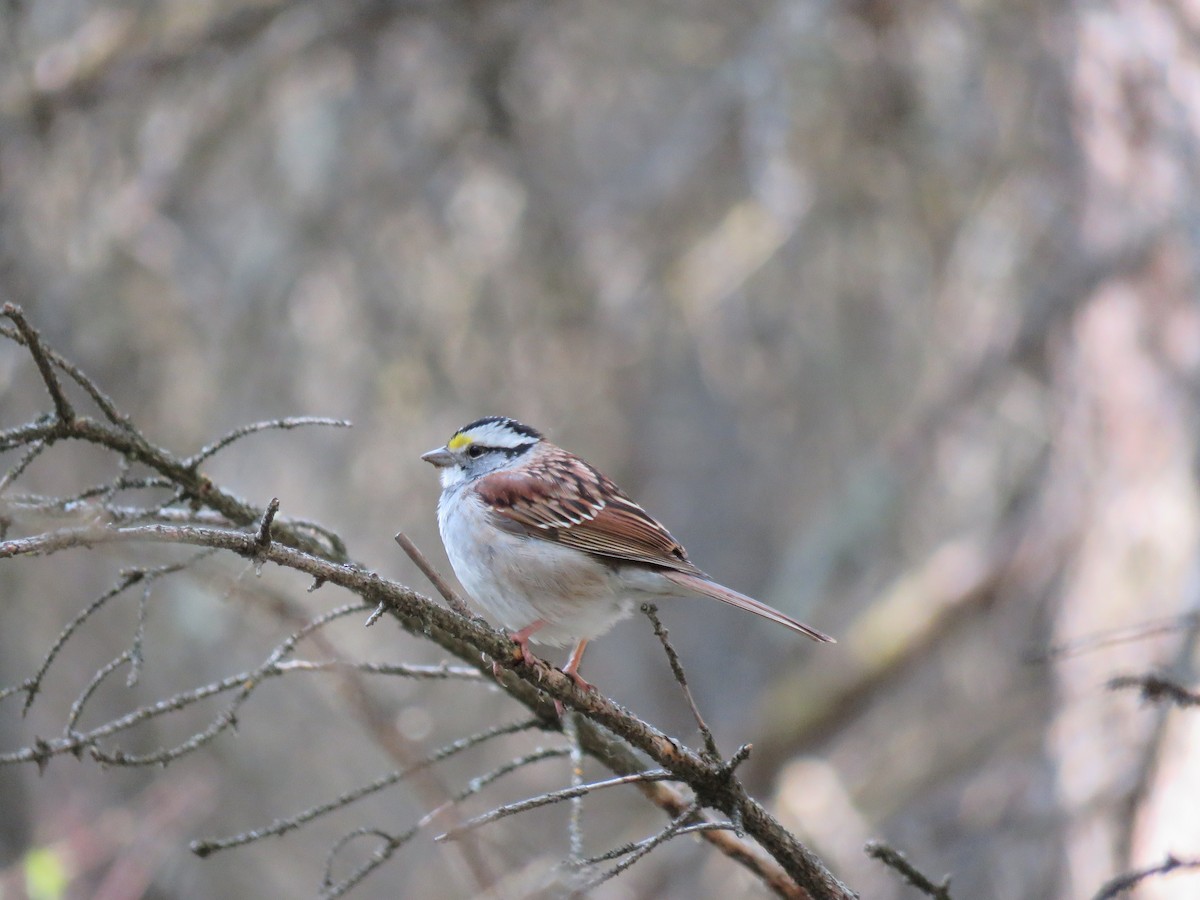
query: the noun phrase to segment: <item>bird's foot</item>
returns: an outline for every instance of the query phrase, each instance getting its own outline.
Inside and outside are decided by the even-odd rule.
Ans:
[[[498,660],[493,660],[492,667],[494,676],[499,678],[504,669],[522,665],[539,671],[539,680],[542,672],[546,666],[531,650],[529,644],[531,635],[545,624],[542,620],[537,620],[530,625],[511,634],[510,637],[516,645],[508,665],[503,664]]]
[[[584,679],[577,671],[570,670],[569,667],[562,670],[563,674],[570,678],[576,685],[580,689],[585,692],[592,693],[598,693],[598,688],[593,684]]]

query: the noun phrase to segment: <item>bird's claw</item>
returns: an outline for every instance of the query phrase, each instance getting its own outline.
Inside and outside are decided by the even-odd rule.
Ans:
[[[579,689],[586,693],[598,693],[598,688],[593,684],[587,681],[576,671],[571,671],[564,668],[563,673],[572,680]]]

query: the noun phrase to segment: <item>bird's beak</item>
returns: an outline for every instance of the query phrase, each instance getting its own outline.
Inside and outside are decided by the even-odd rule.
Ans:
[[[454,463],[454,457],[444,446],[422,454],[421,459],[430,463],[436,467],[443,468],[450,466]]]

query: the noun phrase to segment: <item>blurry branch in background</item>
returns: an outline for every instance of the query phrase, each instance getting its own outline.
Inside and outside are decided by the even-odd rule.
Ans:
[[[1071,657],[1130,642],[1145,640],[1159,635],[1175,633],[1200,626],[1200,615],[1193,613],[1183,614],[1106,631],[1050,647],[1043,653],[1027,658],[1030,663],[1045,663],[1058,659]],[[1130,685],[1109,683],[1112,688],[1125,687]]]
[[[368,675],[454,679],[485,683],[478,672],[491,673],[486,658],[513,666],[515,645],[510,639],[352,561],[338,536],[316,525],[280,516],[277,498],[263,510],[221,488],[198,470],[199,464],[236,441],[264,430],[347,423],[309,418],[275,420],[242,427],[183,459],[152,443],[85,374],[47,347],[18,307],[6,303],[1,312],[15,327],[0,326],[0,334],[30,351],[53,411],[0,432],[0,452],[20,452],[0,483],[0,493],[12,488],[32,462],[60,442],[77,441],[109,449],[119,462],[114,479],[68,497],[16,497],[4,507],[3,526],[7,534],[17,522],[6,514],[49,520],[59,526],[0,541],[0,560],[117,544],[167,544],[202,548],[184,560],[158,566],[129,568],[64,627],[32,677],[0,690],[0,700],[23,693],[26,713],[36,699],[43,680],[73,636],[103,608],[140,588],[137,625],[127,648],[95,672],[67,713],[64,734],[0,755],[0,764],[32,763],[43,769],[53,757],[69,754],[119,766],[165,765],[204,746],[235,726],[243,705],[264,681],[327,672],[341,678],[342,691],[372,736],[403,767],[366,785],[263,828],[194,844],[200,856],[283,833],[429,769],[441,759],[514,730],[562,730],[555,701],[578,712],[578,747],[613,771],[618,778],[549,792],[445,830],[458,838],[501,816],[575,798],[615,783],[632,784],[673,818],[668,826],[651,838],[591,859],[576,858],[564,864],[567,879],[606,880],[673,837],[693,832],[747,868],[781,897],[846,898],[856,896],[743,788],[734,771],[749,754],[748,745],[723,761],[697,712],[706,747],[698,753],[595,692],[584,691],[560,671],[544,664],[503,669],[499,681],[507,695],[533,712],[535,717],[481,732],[421,755],[383,721],[361,679]],[[131,684],[140,673],[146,604],[156,584],[184,573],[196,575],[200,563],[225,551],[244,558],[258,571],[268,562],[312,577],[311,591],[328,584],[348,590],[356,599],[315,617],[304,616],[278,595],[270,602],[295,628],[257,667],[156,701],[87,730],[77,726],[96,689],[123,668]],[[327,862],[322,896],[339,897],[374,871],[419,830],[502,775],[541,760],[571,754],[569,748],[556,746],[515,759],[458,791],[437,784],[438,803],[427,782],[422,798],[434,811],[400,835],[371,827],[355,828],[335,845]],[[386,612],[412,634],[435,643],[474,667],[375,666],[341,660],[321,633],[331,622],[373,610]],[[106,742],[144,723],[228,694],[224,708],[205,726],[174,746],[135,755]],[[365,836],[379,841],[369,861],[338,881],[331,874],[341,851]],[[82,414],[72,401],[62,376],[84,391],[101,411],[100,419]],[[142,507],[125,499],[128,492],[148,489],[167,493],[166,500]],[[330,660],[293,659],[303,640],[327,650]],[[485,866],[467,849],[467,864],[479,886],[491,880]],[[661,633],[681,686],[687,690],[681,666]],[[607,871],[597,868],[620,855],[626,858]],[[710,819],[704,810],[719,812],[725,819]]]
[[[1171,703],[1180,707],[1200,706],[1200,693],[1186,688],[1177,681],[1164,675],[1148,674],[1136,676],[1119,676],[1110,680],[1107,685],[1110,690],[1116,690],[1133,688],[1138,690],[1143,701],[1150,703]]]

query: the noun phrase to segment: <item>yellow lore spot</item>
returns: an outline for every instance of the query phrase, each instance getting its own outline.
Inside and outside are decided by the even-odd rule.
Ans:
[[[464,434],[455,434],[447,444],[447,449],[451,451],[459,451],[473,442],[473,438]]]

